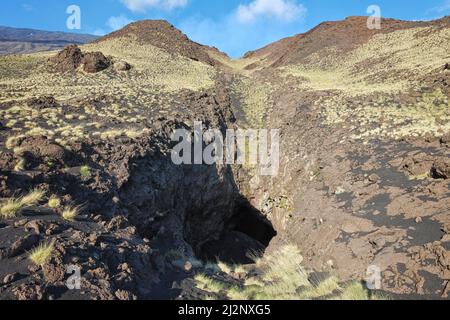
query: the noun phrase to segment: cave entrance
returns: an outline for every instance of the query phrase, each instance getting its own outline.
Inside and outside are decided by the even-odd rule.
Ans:
[[[210,261],[215,261],[218,259],[229,264],[250,264],[254,262],[248,255],[263,255],[266,249],[269,245],[271,241],[277,234],[269,220],[265,217],[245,199],[241,199],[236,204],[234,214],[227,224],[224,232],[222,236],[219,240],[209,242],[203,245],[199,255],[203,260]]]

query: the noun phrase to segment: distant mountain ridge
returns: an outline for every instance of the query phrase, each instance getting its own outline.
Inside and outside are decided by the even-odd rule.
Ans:
[[[92,41],[98,38],[98,37],[92,35],[61,32],[44,31],[31,29],[6,27],[0,26],[0,55],[30,53],[43,51],[56,50],[61,48],[69,44],[84,44]]]

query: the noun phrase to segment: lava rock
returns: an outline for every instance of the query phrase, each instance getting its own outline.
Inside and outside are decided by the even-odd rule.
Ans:
[[[48,263],[45,264],[42,268],[43,273],[45,280],[49,283],[56,283],[61,282],[64,278],[65,274],[65,270],[62,265],[58,264],[55,259],[52,259],[52,261]]]
[[[22,219],[20,220],[19,220],[15,222],[14,223],[14,227],[16,227],[16,228],[25,226],[28,222],[28,220],[26,219]]]
[[[104,56],[103,53],[99,52],[91,52],[93,53],[88,53],[84,54],[83,63],[83,69],[85,72],[92,73],[96,73],[104,70],[110,67],[111,63],[109,59]]]
[[[114,64],[114,69],[117,71],[127,71],[131,69],[131,65],[128,63],[124,61],[119,61],[115,63]]]
[[[24,150],[27,163],[34,163],[38,164],[46,160],[50,160],[57,163],[64,164],[66,159],[68,156],[68,152],[61,146],[51,141],[43,136],[37,136],[33,137],[27,137],[20,143],[20,147]]]
[[[369,176],[368,180],[373,183],[378,183],[380,181],[380,177],[376,174],[373,174]]]
[[[25,252],[30,250],[38,243],[40,239],[39,235],[37,235],[33,234],[25,237],[14,242],[10,248],[9,248],[7,253],[8,257],[14,257],[19,255]]]
[[[443,147],[450,147],[450,133],[448,134],[447,134],[440,138],[440,142]]]
[[[72,72],[76,70],[81,64],[83,59],[83,54],[80,48],[76,44],[67,46],[55,56],[50,58],[49,61],[53,64],[56,71],[63,72]]]
[[[127,301],[136,300],[136,298],[133,294],[128,291],[124,290],[117,290],[115,293],[115,295],[118,300]]]
[[[440,158],[442,159],[437,159],[433,165],[431,172],[432,177],[436,179],[450,179],[450,159],[448,158]]]
[[[27,100],[27,105],[36,109],[41,110],[47,108],[54,108],[58,107],[58,104],[56,100],[53,96],[44,96],[40,97],[33,97]]]
[[[55,223],[50,223],[52,224],[49,224],[45,232],[46,236],[54,235],[59,233],[63,231],[65,229],[64,227],[59,225]]]
[[[19,274],[16,272],[15,273],[9,274],[5,276],[3,280],[3,284],[7,285],[8,284],[15,282],[19,278]]]
[[[23,284],[19,286],[12,289],[12,292],[18,300],[42,300],[44,297],[43,291],[42,287],[38,285],[33,285]]]
[[[34,233],[39,235],[43,229],[43,221],[39,220],[32,220],[25,225],[25,230],[28,232],[33,231]]]
[[[192,270],[193,266],[191,262],[190,261],[186,261],[182,259],[174,261],[172,263],[173,266],[181,271],[188,273]]]

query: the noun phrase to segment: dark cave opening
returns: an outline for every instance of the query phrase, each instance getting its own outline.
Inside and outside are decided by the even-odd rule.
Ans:
[[[225,230],[219,240],[211,241],[203,245],[199,254],[200,258],[206,261],[214,261],[219,260],[229,264],[250,264],[254,262],[250,256],[262,256],[272,240],[277,234],[270,221],[265,217],[244,198],[236,203],[234,214],[231,219],[227,222]]]

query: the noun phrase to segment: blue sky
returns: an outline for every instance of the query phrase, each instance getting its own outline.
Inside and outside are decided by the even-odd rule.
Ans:
[[[0,25],[18,27],[32,28],[55,31],[65,31],[96,34],[108,33],[130,22],[145,19],[166,19],[184,32],[192,39],[201,43],[214,46],[234,57],[242,56],[247,51],[256,49],[284,37],[307,31],[321,22],[328,20],[339,20],[351,15],[367,15],[367,7],[374,4],[379,6],[383,17],[390,17],[407,20],[427,20],[450,15],[450,0],[288,0],[94,0],[5,0],[1,2]],[[66,21],[69,16],[66,12],[69,5],[78,5],[81,10],[81,30],[67,30]]]

